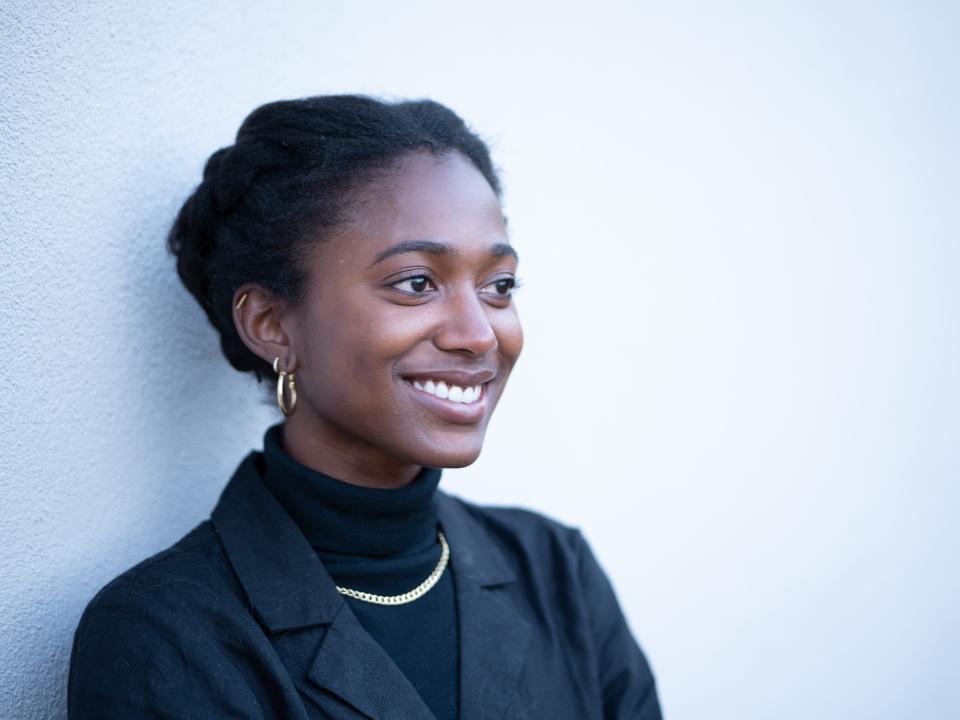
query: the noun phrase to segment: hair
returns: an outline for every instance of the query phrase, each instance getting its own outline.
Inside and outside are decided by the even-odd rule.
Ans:
[[[426,150],[438,156],[455,151],[468,158],[500,197],[500,184],[486,145],[451,109],[431,100],[388,103],[363,95],[331,95],[268,103],[252,111],[240,126],[234,144],[214,152],[205,164],[202,181],[182,206],[167,238],[168,249],[175,256],[178,275],[219,334],[222,353],[236,370],[254,373],[258,381],[272,373],[270,364],[252,352],[240,338],[233,321],[233,295],[242,284],[255,283],[288,302],[300,302],[307,278],[302,261],[308,246],[331,236],[347,222],[352,203],[358,201],[358,192],[408,154]]]

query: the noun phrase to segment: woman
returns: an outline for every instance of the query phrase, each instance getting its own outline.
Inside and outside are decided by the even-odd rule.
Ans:
[[[453,112],[435,102],[385,103],[357,96],[330,96],[267,104],[246,118],[233,145],[211,155],[201,184],[184,205],[168,239],[181,278],[219,332],[223,352],[235,369],[276,379],[276,398],[285,422],[266,431],[263,452],[253,452],[240,464],[210,518],[173,546],[115,579],[91,601],[75,634],[68,702],[72,718],[541,718],[660,718],[652,674],[624,619],[608,581],[578,531],[528,511],[474,506],[439,490],[440,468],[465,466],[477,459],[488,422],[521,349],[522,333],[511,295],[516,285],[517,255],[509,243],[499,200],[500,186],[487,149]]]

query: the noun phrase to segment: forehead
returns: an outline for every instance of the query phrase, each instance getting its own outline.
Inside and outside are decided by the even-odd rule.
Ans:
[[[379,178],[362,190],[349,225],[327,243],[320,243],[318,249],[329,257],[333,252],[342,268],[345,263],[368,265],[380,252],[400,242],[429,241],[449,244],[460,256],[475,253],[488,255],[492,245],[507,242],[501,206],[489,183],[467,158],[454,151],[437,157],[427,151],[406,156],[387,174]]]

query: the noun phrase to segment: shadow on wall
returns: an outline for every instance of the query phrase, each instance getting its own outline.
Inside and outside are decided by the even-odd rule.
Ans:
[[[49,680],[21,680],[21,689],[32,687],[58,715],[65,715],[66,680],[73,633],[83,608],[97,591],[119,573],[169,546],[208,516],[234,468],[251,449],[260,447],[263,430],[279,418],[279,411],[269,402],[270,388],[234,370],[221,355],[218,336],[197,303],[182,286],[176,274],[174,258],[166,251],[166,236],[180,206],[199,180],[199,172],[184,182],[183,160],[168,161],[167,168],[154,164],[130,169],[121,186],[127,191],[117,199],[119,237],[110,246],[119,248],[103,270],[118,281],[97,289],[104,307],[98,321],[109,323],[111,347],[103,374],[109,417],[97,429],[96,452],[107,456],[95,459],[113,476],[104,476],[103,468],[92,471],[90,505],[84,509],[84,522],[98,518],[70,559],[71,567],[56,578],[49,578],[50,595],[69,627],[63,635],[54,636],[38,669]],[[143,157],[164,158],[162,147],[155,155],[145,148]]]

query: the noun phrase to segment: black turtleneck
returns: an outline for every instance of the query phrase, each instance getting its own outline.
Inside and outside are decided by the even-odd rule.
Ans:
[[[425,467],[408,485],[395,489],[376,489],[352,485],[308,468],[295,461],[282,447],[282,424],[269,428],[264,437],[263,481],[312,545],[337,585],[383,595],[402,594],[424,581],[439,561],[441,551],[437,535],[438,526],[435,496],[442,471]],[[449,566],[437,584],[422,597],[406,605],[380,606],[347,597],[348,604],[366,630],[395,661],[439,720],[452,720],[457,717],[458,699],[459,655],[455,592]]]

